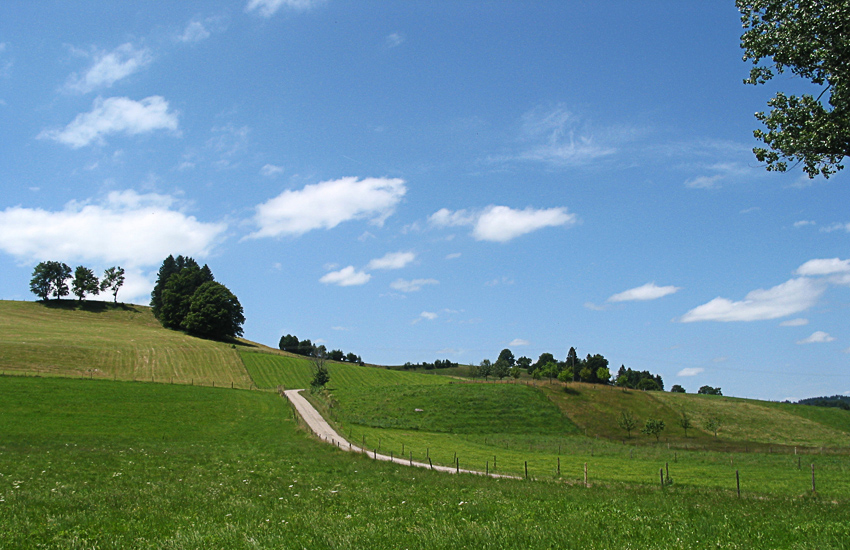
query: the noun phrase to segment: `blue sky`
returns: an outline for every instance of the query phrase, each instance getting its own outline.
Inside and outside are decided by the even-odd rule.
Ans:
[[[293,0],[235,0],[195,2],[3,2],[0,13],[0,299],[34,300],[27,287],[35,263],[51,259],[102,270],[120,264],[129,275],[119,300],[147,304],[156,271],[167,254],[194,256],[239,297],[247,317],[245,337],[273,346],[288,332],[385,365],[442,358],[476,363],[508,346],[517,355],[602,353],[613,366],[652,371],[692,392],[704,384],[723,387],[724,394],[780,400],[850,392],[850,223],[848,174],[810,181],[798,168],[784,174],[767,173],[752,157],[754,117],[776,90],[807,91],[806,84],[785,75],[760,88],[741,84],[749,70],[738,44],[741,28],[734,2],[369,2]]]

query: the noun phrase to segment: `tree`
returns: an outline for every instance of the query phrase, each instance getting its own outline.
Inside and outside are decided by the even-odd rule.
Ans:
[[[125,281],[125,270],[121,266],[117,267],[111,267],[105,270],[102,280],[101,279],[100,291],[105,293],[108,289],[112,291],[114,303],[117,303],[117,294],[119,290],[123,285]]]
[[[501,351],[498,357],[497,361],[502,360],[506,361],[509,367],[513,367],[516,362],[514,355],[511,350],[506,348]]]
[[[492,373],[493,376],[498,377],[500,381],[507,376],[510,372],[511,367],[506,359],[500,357],[493,366]]]
[[[661,389],[658,384],[654,379],[650,378],[644,378],[638,383],[636,389],[646,391],[660,391]]]
[[[707,430],[713,432],[716,439],[717,433],[720,428],[721,428],[722,424],[721,420],[717,417],[711,417],[707,418],[703,423],[703,427]]]
[[[706,385],[701,386],[697,392],[698,394],[711,395],[722,395],[721,387],[713,387]]]
[[[92,270],[81,265],[75,268],[74,275],[71,287],[72,293],[81,301],[84,299],[86,294],[99,294],[100,288],[100,283]]]
[[[609,384],[611,375],[609,369],[606,367],[599,367],[596,371],[595,375],[596,375],[597,380],[601,383],[605,384]]]
[[[567,355],[566,361],[566,365],[572,369],[573,375],[573,381],[578,381],[579,377],[579,373],[580,367],[579,365],[580,361],[578,360],[577,353],[574,347],[571,347]]]
[[[177,330],[185,328],[184,323],[190,308],[192,297],[197,289],[207,282],[215,282],[207,266],[200,268],[195,264],[183,268],[169,277],[161,296],[161,305],[159,311],[159,319],[164,327]]]
[[[324,387],[329,382],[330,378],[329,372],[326,366],[327,352],[325,346],[320,345],[314,347],[311,355],[313,367],[313,378],[311,382],[311,388],[313,391],[317,391]]]
[[[532,360],[528,357],[522,356],[516,360],[516,365],[524,369],[530,373],[532,369],[531,370]]]
[[[564,382],[569,382],[573,380],[573,371],[571,367],[567,366],[559,373],[557,377],[559,381]]]
[[[850,0],[736,0],[745,33],[740,37],[745,60],[753,62],[749,77],[743,81],[747,84],[759,85],[788,70],[795,75],[811,82],[819,91],[817,98],[810,94],[789,95],[779,92],[769,101],[770,113],[758,112],[755,116],[768,130],[754,130],[754,136],[768,146],[753,148],[756,159],[766,163],[768,171],[787,171],[787,161],[803,165],[803,169],[811,179],[820,174],[827,178],[843,167],[841,160],[850,154],[850,43],[848,25],[850,18]]]
[[[493,366],[489,359],[483,359],[479,365],[479,375],[484,377],[486,381],[489,376],[493,373]]]
[[[622,411],[620,416],[617,421],[619,427],[627,432],[628,439],[630,437],[631,431],[637,427],[637,422],[636,420],[630,411]]]
[[[658,442],[660,434],[665,428],[665,424],[663,420],[655,419],[647,419],[640,432],[646,435],[654,435]]]
[[[533,366],[535,368],[540,368],[545,371],[545,366],[549,363],[557,363],[553,355],[547,352],[548,353],[542,353],[539,357],[537,361]]]
[[[288,334],[281,337],[279,343],[279,349],[292,353],[299,353],[300,349],[300,343],[297,337],[293,335]]]
[[[516,365],[512,367],[511,368],[509,372],[510,376],[515,379],[515,380],[520,378],[521,374],[521,368]]]
[[[328,358],[331,360],[340,362],[344,361],[345,356],[343,351],[341,350],[331,350],[328,354]]]
[[[205,338],[220,340],[237,337],[243,334],[242,326],[245,321],[242,307],[235,295],[221,283],[209,281],[200,286],[193,294],[190,301],[189,309],[182,326],[188,333]]]
[[[579,374],[582,382],[590,382],[593,376],[593,373],[590,367],[584,366],[581,370]]]
[[[673,393],[686,393],[686,390],[680,385],[676,384],[671,387],[670,392]]]
[[[480,374],[480,367],[479,365],[471,364],[473,365],[469,365],[469,370],[468,368],[469,376],[474,379],[477,378]]]
[[[680,418],[678,420],[678,424],[682,427],[685,432],[685,436],[687,439],[687,430],[692,427],[692,423],[687,413],[683,411]]]
[[[553,360],[543,365],[541,373],[543,377],[544,376],[548,378],[551,384],[552,379],[557,377],[559,373],[557,364]]]
[[[57,300],[69,294],[69,289],[67,284],[67,280],[71,275],[71,269],[68,265],[61,262],[51,261],[45,261],[38,264],[34,269],[32,278],[30,282],[30,288],[33,293],[43,300],[47,301],[52,294]]]
[[[350,352],[345,356],[345,360],[350,363],[358,363],[360,360],[359,356],[358,356],[352,352]]]

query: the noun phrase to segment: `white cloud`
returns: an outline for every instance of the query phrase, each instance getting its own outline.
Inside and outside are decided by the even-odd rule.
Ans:
[[[103,143],[103,136],[118,133],[136,135],[162,129],[176,131],[178,126],[178,114],[168,111],[168,102],[159,96],[151,96],[140,101],[135,101],[125,97],[99,98],[95,99],[92,111],[80,114],[62,130],[45,130],[37,137],[51,139],[78,149],[93,142]]]
[[[809,323],[808,319],[802,318],[797,318],[785,321],[780,323],[780,326],[785,327],[791,327],[804,326]]]
[[[807,261],[796,270],[796,274],[806,276],[831,275],[835,274],[850,273],[850,260],[842,260],[838,258],[830,259],[815,259]]]
[[[353,176],[305,186],[302,190],[287,190],[277,196],[257,206],[254,221],[260,228],[248,238],[271,237],[283,235],[300,235],[315,229],[331,229],[343,222],[356,219],[368,219],[374,224],[380,226],[392,214],[406,192],[405,182],[401,179],[373,178],[358,179]]]
[[[828,226],[822,227],[819,231],[824,232],[845,231],[850,233],[850,223],[841,223],[837,222]]]
[[[508,346],[527,346],[531,344],[528,340],[517,338],[516,338],[509,342]]]
[[[356,271],[353,266],[348,266],[338,271],[330,272],[320,278],[320,282],[327,284],[334,284],[340,286],[357,286],[365,284],[371,279],[371,275],[361,271]]]
[[[514,158],[521,160],[542,162],[558,166],[572,166],[581,165],[616,152],[615,148],[598,144],[588,128],[574,115],[563,106],[560,105],[551,109],[534,109],[524,114],[522,120],[521,141],[528,143],[528,147]]]
[[[806,220],[799,220],[801,221],[794,222],[793,227],[798,228],[803,227],[811,225],[816,225],[816,221]]]
[[[432,320],[436,319],[438,316],[438,314],[433,312],[423,311],[420,315],[420,317],[425,319]]]
[[[660,298],[674,293],[681,289],[680,287],[670,286],[659,287],[653,282],[614,295],[608,298],[607,302],[639,301],[652,300]]]
[[[695,368],[691,367],[689,368],[685,368],[681,370],[677,373],[677,376],[686,377],[695,376],[705,371],[703,368]]]
[[[22,261],[40,261],[46,259],[69,262],[95,262],[121,265],[125,267],[140,267],[157,265],[170,254],[181,254],[200,257],[208,256],[228,226],[223,223],[203,223],[175,208],[177,200],[169,196],[156,194],[139,194],[131,190],[112,192],[101,202],[70,202],[59,212],[11,206],[0,213],[0,249]]]
[[[694,189],[716,189],[721,187],[720,182],[724,177],[720,175],[715,175],[711,176],[699,176],[685,181],[685,186]]]
[[[423,286],[439,284],[439,281],[429,278],[427,279],[416,279],[412,280],[398,279],[392,282],[390,286],[392,289],[407,293],[421,290]]]
[[[366,269],[375,270],[385,270],[400,269],[404,267],[415,260],[416,254],[412,252],[396,252],[394,253],[388,253],[381,258],[374,259],[369,262]]]
[[[278,166],[271,164],[265,164],[260,171],[261,175],[268,177],[277,175],[284,172],[284,167]]]
[[[446,261],[447,260],[457,259],[458,258],[462,256],[462,253],[451,253],[445,256]]]
[[[386,37],[386,41],[387,47],[392,48],[397,47],[405,41],[405,37],[402,33],[394,32]]]
[[[836,339],[824,331],[816,331],[811,335],[804,339],[797,341],[797,345],[798,344],[825,343],[830,342]]]
[[[73,74],[69,77],[65,85],[65,89],[72,92],[87,93],[102,87],[109,88],[116,82],[142,69],[152,61],[153,57],[151,53],[147,48],[137,49],[130,43],[126,43],[109,52],[102,51],[94,53],[94,63],[83,75]]]
[[[733,301],[719,297],[689,311],[681,317],[680,322],[711,321],[723,321],[721,322],[768,320],[798,313],[812,307],[827,288],[823,282],[803,277],[798,277],[766,290],[758,289],[748,293],[742,301]]]
[[[186,43],[195,43],[207,39],[211,34],[201,21],[194,20],[189,22],[182,34],[178,37],[178,41]]]
[[[466,210],[451,211],[445,208],[439,210],[429,217],[429,224],[438,227],[448,227],[469,225],[473,226],[472,236],[478,241],[506,242],[515,238],[546,227],[552,227],[565,225],[570,226],[578,222],[575,215],[568,213],[565,207],[542,209],[527,208],[522,211],[505,206],[496,206],[492,205],[479,212],[470,212]]]
[[[267,18],[271,17],[279,10],[284,7],[294,10],[301,11],[307,10],[321,3],[324,0],[249,0],[245,9],[246,12],[258,11],[261,16]]]

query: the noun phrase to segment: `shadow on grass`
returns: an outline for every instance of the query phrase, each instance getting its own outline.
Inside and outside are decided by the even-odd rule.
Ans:
[[[70,300],[55,300],[40,301],[41,304],[50,309],[55,309],[73,311],[83,311],[95,313],[99,313],[117,310],[139,312],[137,306],[131,304],[107,302],[103,301]]]

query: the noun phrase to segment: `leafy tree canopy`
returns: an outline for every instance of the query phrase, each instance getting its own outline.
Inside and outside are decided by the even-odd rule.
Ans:
[[[844,167],[840,161],[850,153],[850,24],[850,0],[736,0],[745,33],[740,37],[745,61],[753,62],[749,77],[743,81],[748,84],[759,85],[786,71],[809,81],[818,89],[818,94],[788,95],[779,91],[768,103],[770,113],[759,112],[755,116],[767,128],[754,130],[754,135],[768,147],[754,147],[755,158],[766,163],[768,171],[786,171],[790,162],[803,164],[803,169],[811,179],[819,174],[828,177]]]
[[[189,311],[183,324],[185,330],[191,334],[205,338],[220,340],[237,337],[243,334],[242,326],[245,321],[242,307],[235,295],[222,284],[214,281],[209,281],[202,284],[193,294],[190,301]]]
[[[84,299],[86,294],[99,294],[100,288],[99,280],[92,270],[81,265],[75,268],[74,275],[72,282],[72,293],[81,301]]]
[[[57,299],[69,294],[69,289],[67,283],[67,279],[71,277],[71,269],[68,265],[61,262],[53,261],[45,261],[39,263],[34,269],[32,278],[30,282],[30,288],[33,293],[43,300],[47,300],[51,295]]]
[[[119,290],[123,285],[125,281],[125,270],[121,267],[111,267],[105,270],[103,277],[101,280],[100,291],[105,293],[108,289],[112,291],[114,303],[117,303],[117,294]]]

